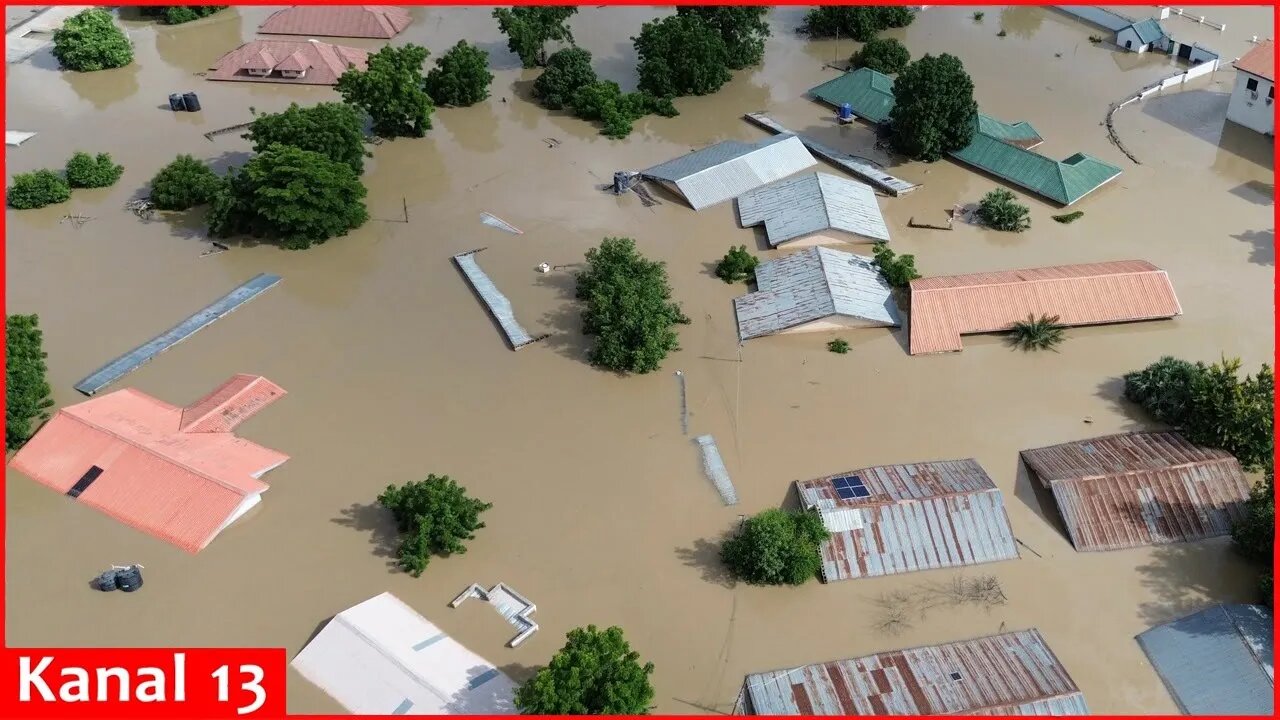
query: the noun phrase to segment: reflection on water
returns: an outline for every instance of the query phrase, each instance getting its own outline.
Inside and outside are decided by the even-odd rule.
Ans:
[[[206,72],[221,57],[246,41],[244,25],[239,8],[228,8],[200,21],[173,26],[156,25],[154,32],[155,50],[160,59],[171,66],[193,74]]]
[[[90,102],[95,110],[103,110],[113,104],[134,96],[139,90],[138,76],[141,69],[136,62],[124,67],[88,73],[58,72],[60,79],[68,84],[77,96]]]
[[[1020,6],[1016,7],[1006,7],[1000,11],[1000,28],[1004,30],[1010,35],[1023,39],[1031,39],[1039,29],[1044,19],[1045,13],[1051,11],[1045,8],[1030,6]]]

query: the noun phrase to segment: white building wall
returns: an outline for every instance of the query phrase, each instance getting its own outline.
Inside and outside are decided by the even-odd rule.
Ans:
[[[1272,81],[1241,71],[1237,71],[1236,80],[1227,111],[1227,118],[1233,122],[1263,134],[1274,135],[1275,122],[1274,85]],[[1256,82],[1256,90],[1249,90],[1250,81]]]
[[[1146,51],[1147,47],[1142,43],[1137,34],[1132,28],[1126,28],[1116,33],[1115,43],[1119,48],[1133,52],[1142,53]]]

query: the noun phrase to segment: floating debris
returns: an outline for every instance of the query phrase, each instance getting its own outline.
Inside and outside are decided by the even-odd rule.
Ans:
[[[252,125],[252,121],[214,130],[203,134],[207,140],[212,141],[214,137],[242,130],[247,129]]]
[[[714,484],[726,505],[735,505],[738,501],[735,489],[729,477],[715,442],[711,435],[703,435],[694,439],[701,449],[705,474]]]
[[[481,248],[452,256],[454,261],[462,271],[472,288],[484,303],[505,334],[513,350],[517,350],[550,336],[533,337],[523,328],[515,318],[511,303],[497,288],[476,262],[474,255],[486,248]]]
[[[201,258],[222,253],[230,249],[227,245],[214,241],[210,241],[210,245],[211,247],[202,252],[200,256]]]
[[[678,380],[680,392],[680,398],[682,413],[682,434],[687,436],[688,432],[688,419],[686,379],[682,371],[678,370],[674,373]]]
[[[59,223],[70,222],[78,229],[88,221],[93,219],[92,217],[76,214],[69,214],[63,216],[59,221]]]
[[[6,130],[6,146],[19,146],[36,135],[38,133],[32,132]]]
[[[548,148],[553,148],[558,146],[561,144],[559,140],[555,138],[544,138],[543,140],[547,145]]]
[[[551,266],[547,263],[542,261],[536,268],[537,272],[544,273],[544,274],[550,272]]]
[[[540,628],[531,616],[536,610],[536,606],[526,598],[503,583],[499,583],[487,590],[477,584],[472,584],[454,599],[450,604],[450,608],[455,608],[468,598],[474,597],[490,604],[505,619],[520,631],[509,643],[507,647],[516,648]]]
[[[152,218],[157,208],[150,198],[144,198],[142,199],[132,200],[125,205],[125,209],[132,211],[137,216],[142,219],[147,220]]]
[[[482,212],[480,216],[482,223],[488,226],[514,234],[523,234],[523,231],[519,229],[507,222],[488,212]]]

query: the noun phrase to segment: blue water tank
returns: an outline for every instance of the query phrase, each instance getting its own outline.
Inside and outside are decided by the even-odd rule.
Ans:
[[[846,102],[841,105],[838,112],[838,116],[841,121],[848,122],[853,119],[853,114],[851,104]]]

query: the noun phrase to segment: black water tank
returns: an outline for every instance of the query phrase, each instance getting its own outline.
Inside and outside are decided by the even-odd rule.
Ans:
[[[118,589],[116,572],[114,569],[103,572],[95,581],[96,587],[101,591],[106,592]]]
[[[201,110],[201,105],[195,92],[187,92],[182,97],[187,111],[192,112],[197,112]]]
[[[169,95],[169,102],[171,110],[176,112],[183,111],[186,109],[183,96],[177,92]]]
[[[116,583],[118,588],[125,592],[133,592],[139,589],[143,584],[143,580],[140,568],[135,565],[127,568],[118,569],[116,572]]]

